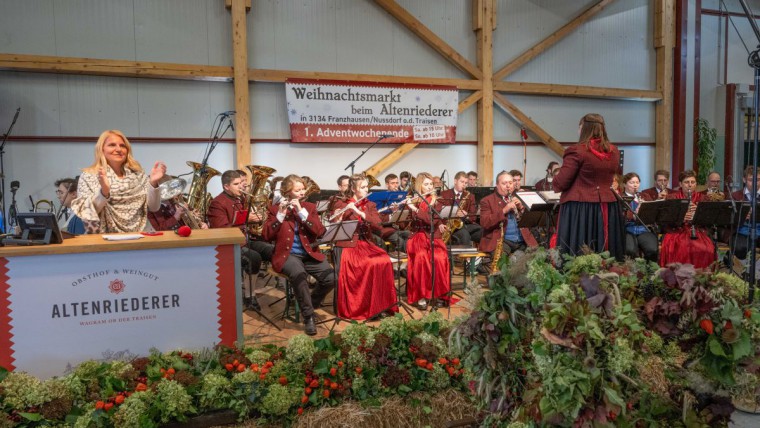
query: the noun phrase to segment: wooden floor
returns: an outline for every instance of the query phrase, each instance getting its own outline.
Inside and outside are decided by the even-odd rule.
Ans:
[[[302,318],[297,322],[287,319],[282,319],[285,303],[284,279],[263,272],[259,275],[254,277],[256,284],[254,288],[258,300],[262,308],[262,313],[281,329],[280,331],[253,310],[243,310],[243,331],[246,345],[253,346],[268,344],[275,344],[279,346],[285,346],[290,337],[305,332]],[[460,261],[454,268],[452,279],[453,303],[450,308],[437,308],[447,317],[453,319],[470,312],[468,296],[464,291],[463,265]],[[333,321],[335,313],[332,306],[333,298],[333,293],[329,293],[322,307],[316,310],[317,321],[325,321],[318,325],[316,338],[326,337],[332,328],[334,332],[340,332],[352,321],[348,320]],[[400,308],[400,313],[407,319],[419,319],[426,313],[410,305],[405,305]],[[488,284],[484,275],[478,275],[467,281],[472,283],[476,280],[483,288]],[[396,282],[401,288],[402,301],[406,302],[405,296],[404,279]],[[246,275],[243,281],[244,292],[248,285],[248,278]],[[381,321],[368,321],[368,325],[377,325]],[[433,310],[429,307],[427,311]]]

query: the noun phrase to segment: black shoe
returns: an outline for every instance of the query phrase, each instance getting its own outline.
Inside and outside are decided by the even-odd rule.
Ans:
[[[448,302],[445,300],[441,299],[437,299],[435,303],[435,306],[438,308],[444,308],[448,306]]]
[[[316,309],[321,307],[324,300],[324,297],[318,298],[312,295],[311,298],[312,306],[315,310]]]
[[[406,279],[407,277],[407,269],[401,269],[400,274],[401,277]]]
[[[316,335],[317,331],[313,315],[312,317],[308,317],[304,319],[305,327],[305,334],[311,336],[312,336]]]

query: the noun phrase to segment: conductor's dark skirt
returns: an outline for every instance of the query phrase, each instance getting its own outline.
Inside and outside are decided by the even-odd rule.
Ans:
[[[624,234],[624,220],[618,202],[608,203],[599,203],[568,201],[561,205],[558,220],[557,245],[562,253],[568,253],[574,255],[579,255],[583,253],[582,248],[586,246],[596,253],[607,251],[618,260],[623,260],[625,243]]]

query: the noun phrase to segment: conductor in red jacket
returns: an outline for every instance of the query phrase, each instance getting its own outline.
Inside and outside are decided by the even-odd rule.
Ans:
[[[325,231],[318,215],[314,204],[299,200],[305,196],[305,184],[302,178],[296,175],[289,175],[283,180],[281,188],[282,200],[271,208],[263,229],[264,239],[274,242],[275,248],[271,263],[274,271],[287,275],[301,310],[305,325],[305,334],[316,335],[316,325],[314,319],[314,308],[319,307],[325,297],[335,286],[336,278],[334,270],[325,259],[325,255],[312,246]],[[308,274],[312,276],[318,281],[314,291],[310,294],[307,279]]]
[[[562,166],[553,181],[554,192],[561,192],[557,244],[561,252],[579,255],[585,246],[595,252],[609,251],[610,255],[622,261],[624,255],[624,223],[622,212],[611,188],[614,177],[618,169],[620,156],[619,150],[609,142],[603,117],[598,114],[587,114],[581,120],[579,126],[580,142],[565,149]]]

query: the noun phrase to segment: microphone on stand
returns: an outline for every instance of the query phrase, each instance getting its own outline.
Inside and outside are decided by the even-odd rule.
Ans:
[[[14,195],[17,190],[18,190],[20,186],[20,182],[16,180],[12,181],[11,180],[10,188],[11,186],[11,191]]]

